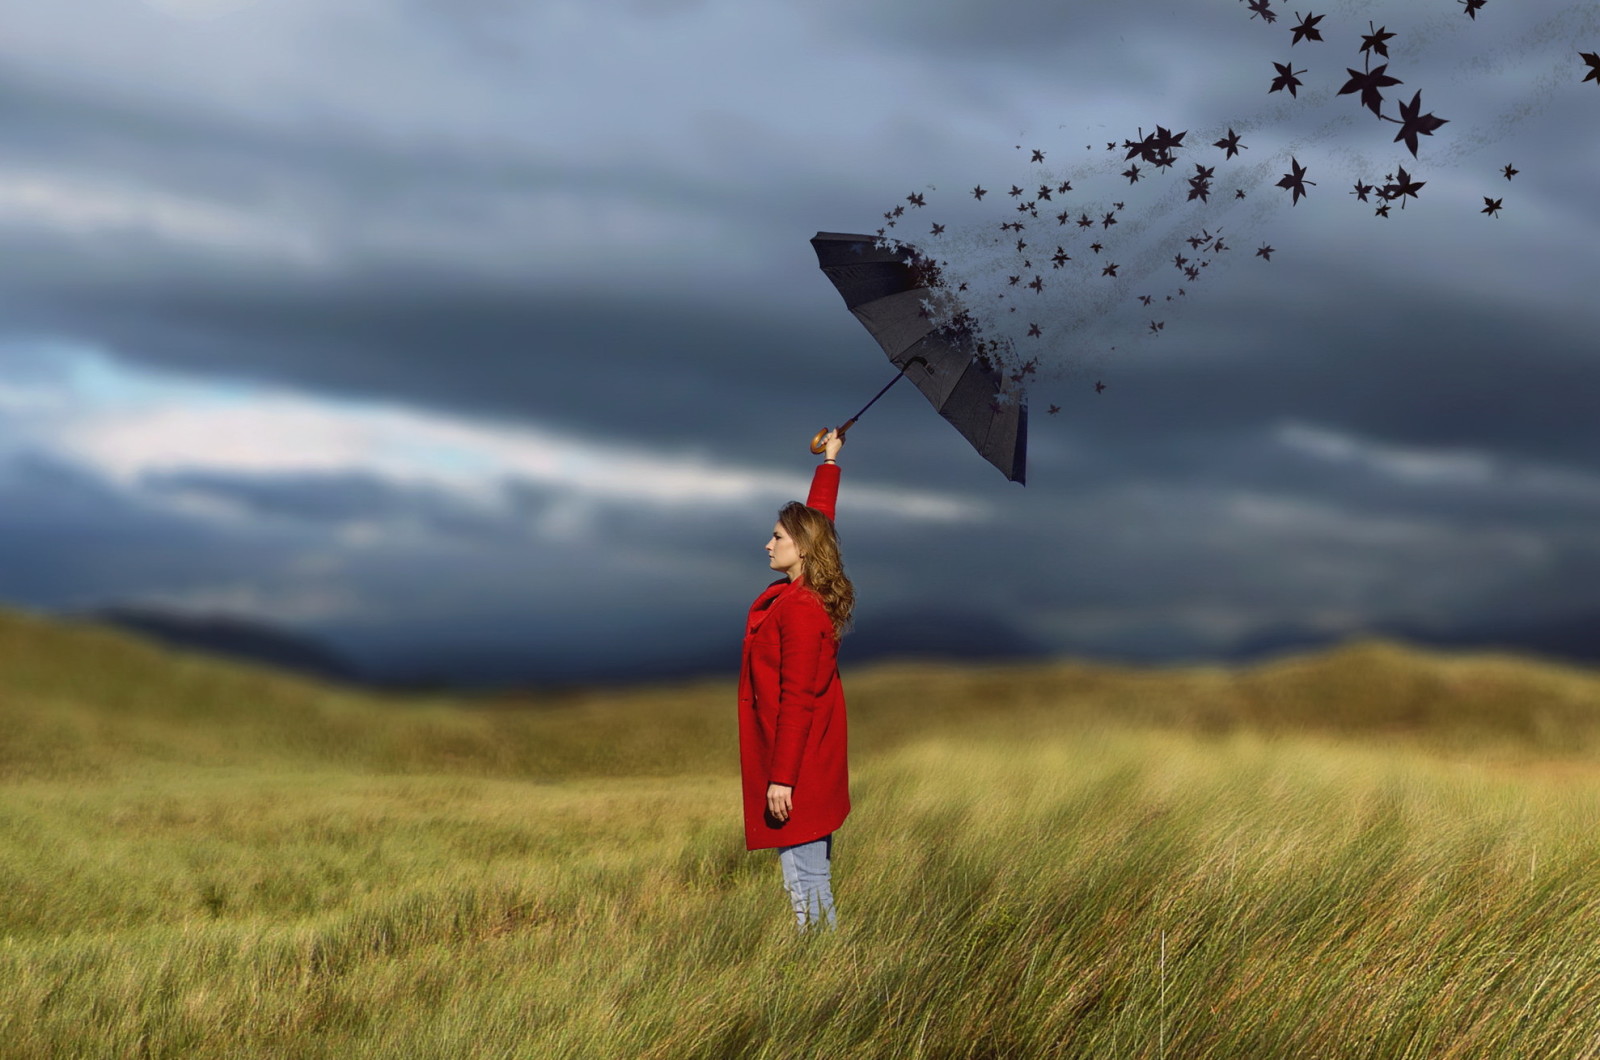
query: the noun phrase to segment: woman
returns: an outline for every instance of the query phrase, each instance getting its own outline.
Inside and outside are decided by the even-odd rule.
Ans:
[[[770,567],[785,574],[762,592],[750,607],[743,647],[739,704],[742,783],[747,850],[777,848],[784,881],[801,931],[817,923],[836,924],[830,880],[832,836],[849,812],[845,706],[837,669],[838,639],[850,621],[854,600],[853,588],[843,570],[833,523],[839,478],[837,456],[844,440],[830,431],[824,443],[825,460],[817,467],[805,506],[793,501],[783,507],[766,548]]]

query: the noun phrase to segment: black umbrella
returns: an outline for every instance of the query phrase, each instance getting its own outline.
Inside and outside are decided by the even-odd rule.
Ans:
[[[891,249],[875,236],[820,232],[811,241],[821,267],[855,315],[884,350],[892,364],[902,372],[889,385],[903,376],[911,379],[939,413],[1011,481],[1024,483],[1027,413],[1024,401],[997,402],[997,395],[1007,390],[1000,367],[986,352],[992,348],[976,338],[964,313],[943,321],[929,306],[950,304],[950,292],[943,290],[933,263],[906,245]],[[841,435],[888,389],[888,385],[838,430]],[[819,452],[823,430],[813,442],[813,450]]]

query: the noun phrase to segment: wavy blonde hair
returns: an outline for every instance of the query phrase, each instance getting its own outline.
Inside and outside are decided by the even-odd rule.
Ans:
[[[793,541],[803,561],[803,574],[806,584],[819,599],[833,624],[835,640],[850,628],[855,599],[853,585],[845,573],[834,524],[825,514],[798,501],[791,501],[780,510],[778,520]]]

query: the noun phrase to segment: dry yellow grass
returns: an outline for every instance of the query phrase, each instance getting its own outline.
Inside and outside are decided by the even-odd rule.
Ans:
[[[769,853],[745,853],[739,832],[731,681],[558,695],[390,700],[157,650],[121,635],[0,617],[0,1056],[565,1057],[1576,1057],[1600,1054],[1599,680],[1594,673],[1502,657],[1445,657],[1374,643],[1249,669],[1141,670],[1073,663],[1008,668],[897,664],[848,672],[857,810],[839,836],[835,879],[844,930],[798,944]]]

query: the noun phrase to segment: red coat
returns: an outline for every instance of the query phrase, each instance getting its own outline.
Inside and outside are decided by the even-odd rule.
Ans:
[[[751,606],[744,637],[739,696],[739,718],[743,803],[747,850],[805,843],[831,834],[849,813],[846,716],[832,623],[819,599],[806,586],[803,578],[791,582],[786,577],[768,585]],[[815,473],[807,503],[833,519],[839,479],[838,465],[820,464]],[[766,792],[770,782],[793,785],[791,817],[781,823],[767,814]]]

